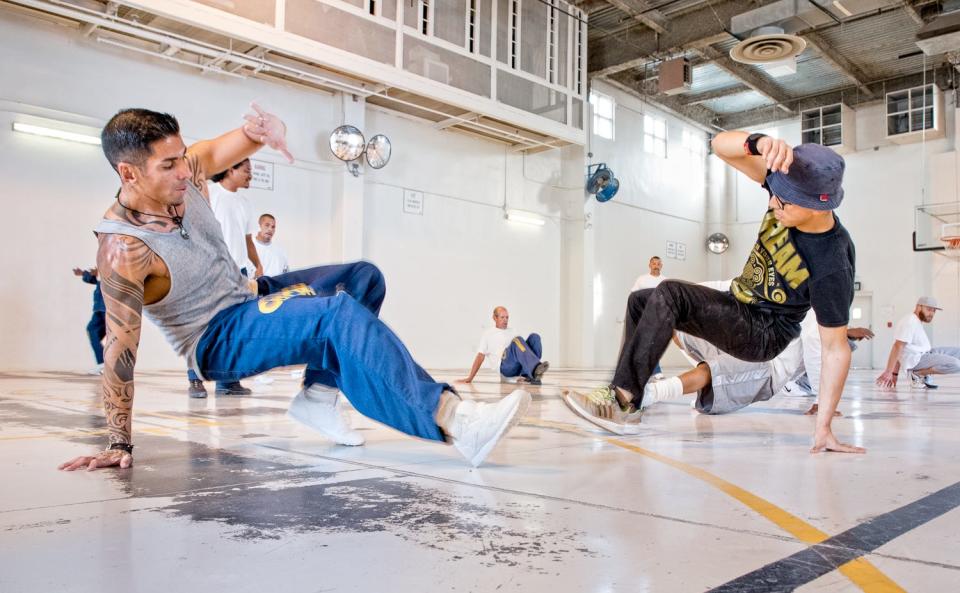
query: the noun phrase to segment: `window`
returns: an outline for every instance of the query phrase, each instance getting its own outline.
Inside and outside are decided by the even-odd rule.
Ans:
[[[666,125],[665,120],[649,115],[644,115],[644,139],[643,148],[645,152],[666,158]]]
[[[701,158],[706,154],[706,142],[702,135],[692,131],[684,129],[682,132],[682,148],[689,153],[692,157]]]
[[[418,0],[418,9],[417,13],[418,19],[418,30],[424,35],[433,35],[433,8],[431,0]]]
[[[557,83],[557,67],[558,47],[559,41],[558,36],[559,24],[558,19],[559,15],[558,10],[559,0],[550,0],[547,9],[548,13],[547,18],[548,22],[546,64],[546,71],[548,83]]]
[[[511,68],[517,69],[520,61],[520,28],[521,0],[510,0],[509,17],[509,64]]]
[[[605,138],[612,140],[614,139],[615,107],[614,98],[594,91],[590,93],[590,103],[593,108],[593,134]]]
[[[575,72],[574,81],[574,89],[577,95],[582,95],[584,91],[583,80],[584,82],[584,62],[586,38],[586,26],[583,12],[573,8],[576,17],[575,46],[574,68]]]
[[[467,4],[466,23],[466,49],[471,53],[479,53],[478,8],[479,0],[468,0]]]

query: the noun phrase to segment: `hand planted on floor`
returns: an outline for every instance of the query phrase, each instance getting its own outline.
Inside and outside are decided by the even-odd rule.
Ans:
[[[133,464],[133,458],[131,454],[121,450],[107,450],[101,452],[94,456],[79,456],[58,466],[60,470],[72,471],[84,468],[88,471],[106,467],[118,466],[122,469],[130,468]]]

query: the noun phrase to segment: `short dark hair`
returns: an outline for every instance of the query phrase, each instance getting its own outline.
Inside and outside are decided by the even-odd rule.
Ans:
[[[166,137],[179,134],[180,130],[178,122],[174,116],[145,109],[122,109],[110,119],[101,132],[102,149],[107,159],[116,171],[120,162],[128,162],[139,166],[143,164],[152,153],[151,144]]]
[[[650,259],[650,261],[655,260],[653,259],[660,260],[662,259],[658,256],[652,256]]]
[[[249,157],[235,164],[228,169],[220,172],[211,176],[210,180],[215,183],[221,182],[226,176],[229,171],[237,169],[245,163],[250,161]]]
[[[268,213],[265,213],[260,215],[258,219],[258,224],[262,224],[263,219],[265,218],[269,218],[275,221],[276,223],[276,219],[272,214]]]

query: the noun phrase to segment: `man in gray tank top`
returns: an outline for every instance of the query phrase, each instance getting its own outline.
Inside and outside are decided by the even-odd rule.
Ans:
[[[129,468],[133,462],[132,422],[136,360],[143,314],[160,328],[170,344],[202,378],[218,381],[236,381],[280,366],[307,364],[304,386],[291,405],[291,414],[334,439],[349,431],[333,389],[338,386],[360,413],[410,435],[453,444],[475,467],[481,463],[508,429],[520,419],[530,401],[530,394],[518,389],[495,405],[461,400],[449,385],[435,382],[414,360],[396,335],[366,306],[342,289],[331,295],[318,289],[331,274],[320,268],[290,279],[302,281],[284,288],[247,281],[230,257],[204,192],[206,177],[250,156],[265,144],[280,151],[292,162],[285,140],[286,127],[280,119],[252,105],[257,114],[247,115],[245,126],[186,148],[175,117],[143,109],[123,109],[102,130],[103,153],[120,177],[121,188],[97,229],[99,244],[97,262],[106,308],[107,329],[102,389],[109,436],[107,449],[94,455],[77,457],[61,465],[60,469]],[[376,278],[372,264],[360,263],[346,270]]]

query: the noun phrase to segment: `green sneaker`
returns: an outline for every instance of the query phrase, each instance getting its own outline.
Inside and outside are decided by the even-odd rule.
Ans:
[[[563,401],[572,411],[584,419],[609,432],[620,435],[631,435],[640,433],[642,410],[637,410],[631,403],[625,410],[619,403],[612,387],[604,386],[587,393],[572,391],[563,391]]]

